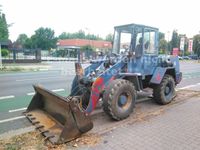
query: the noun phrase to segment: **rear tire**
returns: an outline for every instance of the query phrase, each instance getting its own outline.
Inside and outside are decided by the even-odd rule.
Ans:
[[[163,105],[167,104],[171,102],[175,96],[175,82],[173,77],[169,75],[165,75],[162,81],[161,81],[160,85],[156,85],[153,90],[153,95],[154,99],[156,102],[157,103]]]
[[[121,120],[127,118],[133,110],[135,102],[136,96],[136,92],[134,87],[132,83],[126,80],[120,79],[115,79],[117,80],[113,80],[106,89],[103,95],[103,109],[105,112],[107,114],[112,118],[116,120]]]

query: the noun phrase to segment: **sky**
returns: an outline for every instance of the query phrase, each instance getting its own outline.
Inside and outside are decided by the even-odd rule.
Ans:
[[[19,34],[24,33],[30,36],[34,34],[34,31],[40,27],[51,27],[55,32],[56,36],[60,35],[63,32],[76,32],[81,29],[88,33],[97,34],[103,37],[110,33],[114,32],[113,26],[133,23],[142,24],[159,28],[159,30],[165,34],[167,40],[171,38],[171,34],[175,28],[179,34],[186,34],[189,38],[196,34],[198,34],[200,30],[200,20],[199,18],[200,0],[0,0],[0,5],[2,5],[3,14],[5,12],[8,24],[14,23],[9,29],[9,37],[12,41],[16,40]]]

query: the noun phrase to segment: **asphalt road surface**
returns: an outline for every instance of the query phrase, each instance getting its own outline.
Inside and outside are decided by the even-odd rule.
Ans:
[[[34,84],[40,84],[44,87],[66,97],[69,93],[71,85],[74,75],[74,64],[69,62],[64,62],[62,63],[52,63],[52,69],[47,71],[34,72],[20,73],[12,73],[0,74],[0,134],[13,130],[21,128],[30,127],[31,125],[27,119],[25,119],[22,113],[26,108],[30,101],[34,93],[32,86]],[[177,90],[186,89],[200,90],[200,63],[193,62],[189,61],[181,61],[181,70],[183,73],[183,79],[181,83],[177,86]]]

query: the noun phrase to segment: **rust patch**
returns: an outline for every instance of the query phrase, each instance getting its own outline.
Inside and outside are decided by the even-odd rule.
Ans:
[[[33,121],[38,121],[39,123],[39,127],[40,125],[44,126],[42,130],[42,128],[39,128],[39,130],[44,131],[48,130],[49,131],[54,134],[58,135],[61,134],[63,126],[62,128],[62,125],[61,125],[50,116],[45,112],[41,110],[35,110],[30,112],[27,114],[32,114],[31,118],[32,117],[33,117],[37,118]]]

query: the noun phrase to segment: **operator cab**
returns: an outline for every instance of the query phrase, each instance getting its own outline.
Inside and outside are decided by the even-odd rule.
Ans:
[[[142,25],[134,24],[130,24],[128,25],[116,26],[115,29],[113,45],[113,53],[124,55],[122,54],[131,54],[137,58],[142,56],[145,55],[157,55],[158,53],[158,44],[157,40],[158,36],[158,29],[156,28],[146,26]]]

